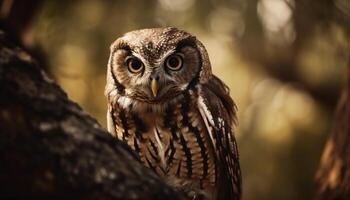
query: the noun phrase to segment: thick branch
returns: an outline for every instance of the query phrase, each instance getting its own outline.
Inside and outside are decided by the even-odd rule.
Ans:
[[[343,199],[349,199],[350,195],[350,123],[350,64],[349,62],[348,71],[348,83],[338,104],[337,110],[334,119],[334,126],[331,134],[328,140],[321,160],[321,164],[316,176],[317,187],[317,192],[316,199],[338,200]]]
[[[0,30],[0,188],[1,198],[42,198],[71,199],[75,198],[84,199],[179,199],[179,195],[159,180],[157,176],[138,162],[137,158],[128,147],[105,132],[96,121],[81,110],[79,106],[68,99],[66,95],[35,63],[31,56],[16,46],[6,37],[4,32]]]

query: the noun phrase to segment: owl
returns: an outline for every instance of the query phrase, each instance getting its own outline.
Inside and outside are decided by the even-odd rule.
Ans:
[[[192,199],[240,199],[241,189],[241,175],[237,147],[233,131],[236,119],[236,107],[230,96],[228,87],[211,72],[211,66],[207,52],[203,44],[192,35],[176,28],[169,27],[138,30],[130,32],[119,38],[111,45],[107,73],[107,82],[105,90],[105,94],[108,100],[107,123],[108,131],[114,136],[128,144],[138,155],[143,164],[154,171],[158,175],[169,185],[187,195]]]

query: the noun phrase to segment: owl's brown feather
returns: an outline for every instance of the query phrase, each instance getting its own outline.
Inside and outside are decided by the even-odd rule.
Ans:
[[[200,106],[204,107],[203,118],[207,118],[208,122],[207,123],[208,129],[210,129],[209,134],[211,134],[216,151],[218,171],[219,173],[217,179],[218,184],[222,186],[218,188],[218,194],[217,199],[239,199],[241,191],[241,174],[240,170],[237,146],[234,136],[233,129],[234,123],[236,120],[236,114],[235,105],[228,93],[229,92],[225,84],[214,76],[213,79],[208,81],[208,83],[203,85],[200,95],[203,99]]]

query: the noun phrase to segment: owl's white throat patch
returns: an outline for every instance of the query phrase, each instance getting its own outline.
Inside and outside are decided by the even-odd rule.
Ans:
[[[156,113],[163,114],[166,109],[169,105],[179,102],[184,96],[181,94],[168,101],[164,102],[154,103],[145,102],[138,100],[133,99],[127,96],[116,96],[114,102],[117,103],[124,109],[131,111],[131,110],[138,113]]]
[[[117,102],[122,108],[127,110],[131,110],[138,113],[150,112],[151,113],[162,113],[164,110],[167,104],[167,103],[152,104],[133,99],[129,97],[125,96],[121,96],[117,98]]]
[[[125,109],[129,107],[131,105],[132,101],[132,99],[128,97],[124,96],[120,96],[117,100],[118,104]]]

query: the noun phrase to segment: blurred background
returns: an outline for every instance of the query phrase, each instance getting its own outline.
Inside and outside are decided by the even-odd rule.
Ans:
[[[27,21],[21,25],[19,17],[12,18],[12,23],[27,47],[40,55],[48,71],[66,91],[69,97],[81,105],[85,111],[97,118],[101,125],[105,127],[106,100],[103,94],[104,90],[107,62],[109,54],[109,45],[117,38],[126,32],[137,29],[155,27],[174,26],[192,33],[202,41],[208,50],[214,74],[221,78],[231,89],[231,94],[238,107],[239,125],[237,129],[237,135],[243,179],[243,199],[248,200],[261,199],[312,199],[314,185],[314,177],[325,142],[330,131],[334,109],[346,76],[346,68],[350,63],[350,1],[346,0],[175,0],[128,0],[102,1],[98,0],[62,1],[20,1],[7,0],[1,1],[1,16],[6,19],[16,7],[19,13],[30,13]]]

